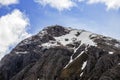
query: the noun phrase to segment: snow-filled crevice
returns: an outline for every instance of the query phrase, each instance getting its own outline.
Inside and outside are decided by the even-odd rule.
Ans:
[[[72,54],[68,63],[64,68],[64,69],[68,67],[72,62],[78,58],[79,58],[84,52],[85,54],[88,49],[89,45],[86,46],[85,50],[82,51],[78,56],[73,59],[73,56],[76,52],[81,46],[81,43],[75,50],[74,48],[74,53]]]
[[[72,54],[68,63],[64,68],[66,68],[69,64],[73,62],[73,56],[79,48],[80,48],[81,44],[76,48],[74,48],[74,53]],[[80,54],[82,54],[81,52]]]

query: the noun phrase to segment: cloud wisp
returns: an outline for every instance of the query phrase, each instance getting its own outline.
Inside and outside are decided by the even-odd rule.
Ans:
[[[19,0],[0,0],[0,6],[7,6],[13,4],[18,4],[19,2]]]
[[[9,48],[12,46],[14,46],[19,42],[29,36],[31,35],[28,33],[27,33],[26,29],[29,24],[29,19],[26,17],[24,16],[26,15],[17,9],[16,9],[14,10],[10,13],[4,16],[0,17],[0,59],[7,53],[9,52]]]
[[[56,9],[60,11],[67,9],[70,10],[70,8],[74,7],[76,4],[71,0],[33,0],[36,2],[44,6],[48,5],[51,6],[51,7]]]
[[[115,10],[120,9],[120,0],[33,0],[38,3],[39,3],[39,4],[44,6],[49,5],[51,7],[56,9],[60,11],[66,10],[70,10],[72,7],[79,6],[78,3],[82,2],[89,3],[86,5],[92,4],[96,4],[101,3],[105,5],[106,5],[107,9],[108,10],[112,9]]]
[[[91,4],[102,3],[106,5],[107,6],[107,10],[114,9],[119,9],[120,7],[120,0],[88,0],[88,3]]]

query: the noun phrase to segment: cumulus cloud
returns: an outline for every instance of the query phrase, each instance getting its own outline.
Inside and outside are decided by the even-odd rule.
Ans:
[[[25,14],[24,14],[20,11],[16,9],[14,10],[10,13],[4,16],[0,17],[0,60],[7,52],[8,54],[9,50],[10,47],[15,45],[22,40],[27,37],[31,35],[29,34],[28,34],[26,30],[28,25],[29,25],[29,21],[27,17],[25,17]]]
[[[120,0],[88,0],[88,3],[91,4],[99,3],[103,3],[107,6],[107,10],[112,9],[119,9],[120,7]]]
[[[5,6],[11,5],[12,4],[16,4],[20,1],[16,0],[0,0],[0,5]]]
[[[61,11],[65,9],[70,9],[70,8],[75,6],[76,5],[75,2],[74,2],[71,0],[33,0],[36,2],[44,6],[48,5],[52,7],[52,8],[56,8],[57,10]]]

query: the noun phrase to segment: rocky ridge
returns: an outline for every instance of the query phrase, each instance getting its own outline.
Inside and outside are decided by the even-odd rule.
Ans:
[[[0,61],[0,80],[120,80],[120,41],[112,38],[111,37],[107,37],[93,33],[83,30],[74,29],[70,28],[67,28],[57,25],[53,26],[50,26],[44,29],[37,34],[26,39],[22,41],[7,55]]]

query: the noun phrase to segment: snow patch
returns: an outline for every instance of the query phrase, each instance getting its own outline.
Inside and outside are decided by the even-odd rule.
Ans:
[[[70,63],[74,62],[73,61],[73,59],[71,59],[72,57],[70,59],[70,61],[68,63],[64,68],[64,69],[68,67]]]
[[[81,44],[75,49],[74,50],[74,55],[79,48],[80,48]]]
[[[72,31],[68,34],[58,37],[55,37],[56,41],[57,41],[64,45],[64,46],[68,44],[73,43],[74,39],[76,38],[75,33],[76,35],[76,31],[72,30],[74,31]],[[69,39],[67,41],[64,39]]]
[[[29,52],[25,51],[23,52],[16,52],[16,54],[27,54]]]
[[[68,44],[76,42],[81,41],[82,44],[90,45],[95,46],[97,45],[90,39],[90,36],[92,33],[86,31],[80,30],[71,30],[68,34],[58,37],[54,37],[56,40],[57,41],[64,45],[64,46]],[[79,34],[77,37],[76,34],[79,33]],[[68,40],[65,40],[66,39]]]
[[[85,52],[83,50],[75,59],[75,60],[79,57]]]
[[[82,45],[79,45],[75,50],[74,48],[74,53],[71,55],[70,60],[66,66],[63,68],[66,68],[69,64],[73,62],[72,56],[73,58],[73,56],[80,47]]]
[[[62,45],[65,46],[69,44],[72,44],[76,42],[81,42],[81,46],[82,44],[96,46],[96,45],[92,40],[91,38],[90,40],[90,36],[92,33],[82,30],[70,29],[66,29],[70,31],[69,33],[58,37],[54,37],[56,41],[55,41],[51,43],[51,41],[47,42],[48,43],[43,43],[42,46],[46,48],[49,48],[54,46],[58,46]],[[39,33],[40,35],[43,34],[41,35],[47,34],[46,31],[43,31]]]
[[[120,63],[117,64],[120,65]]]
[[[44,43],[40,46],[47,48],[58,46],[60,46],[60,44],[56,41],[50,41],[46,43]]]
[[[70,57],[70,61],[69,62],[64,68],[67,68],[69,65],[71,63],[84,53],[84,51],[83,51],[74,59],[72,59],[72,58],[74,54]]]
[[[97,34],[91,34],[90,37],[93,38],[97,37]]]
[[[120,44],[115,44],[114,46],[118,48],[120,48]]]
[[[87,63],[87,61],[85,61],[82,66],[81,70],[82,70],[86,67]]]
[[[84,52],[88,51],[88,49],[89,45],[87,46],[86,46],[85,50],[80,53],[75,59],[76,59],[81,56]],[[79,48],[78,47],[78,49],[79,49]]]
[[[85,50],[80,53],[77,57],[74,58],[76,59],[72,59],[73,56],[79,48],[80,48],[81,44],[75,49],[74,48],[74,52],[70,58],[70,60],[66,66],[65,65],[64,69],[69,66],[70,62],[71,63],[79,57],[85,52],[88,51],[89,44],[88,46],[86,46]]]
[[[80,75],[80,78],[83,74],[83,71]]]
[[[113,54],[115,52],[109,52],[109,54]]]
[[[91,40],[89,36],[91,36],[89,35],[93,33],[87,32],[82,32],[80,36],[79,35],[78,40],[81,40],[81,43],[84,44],[95,46],[97,45]]]

